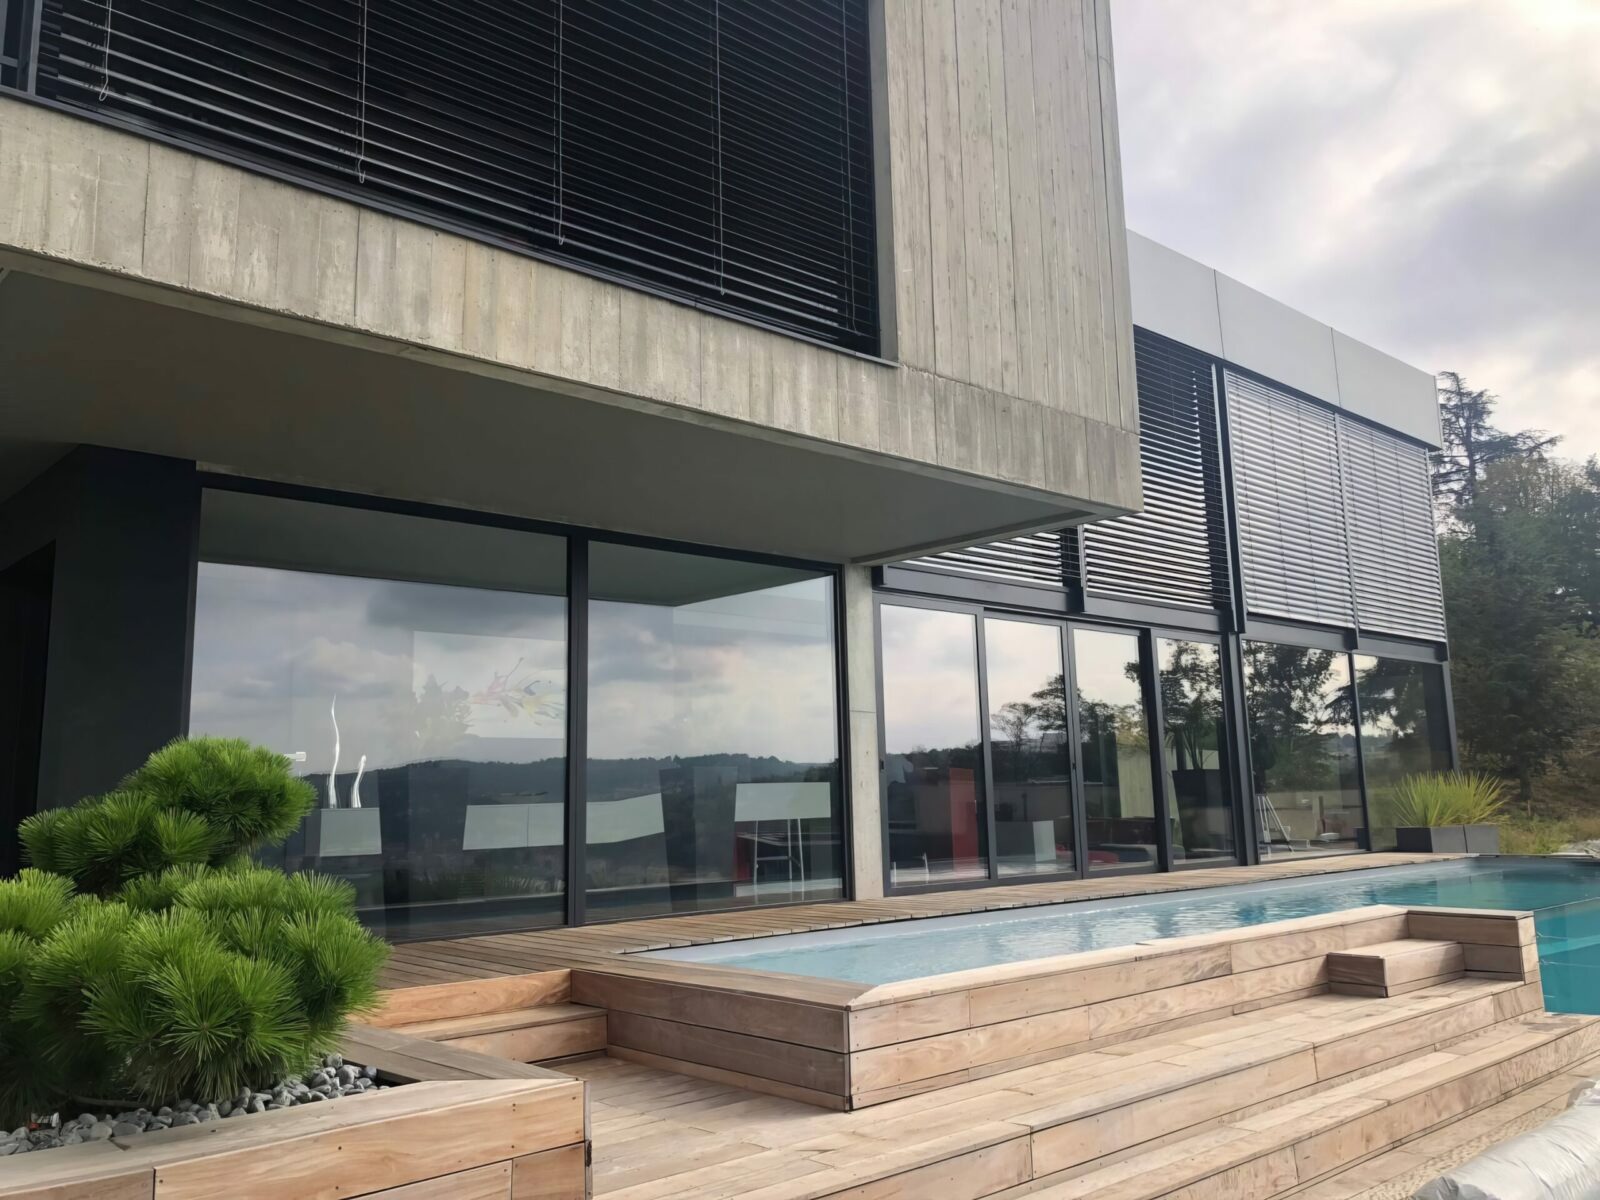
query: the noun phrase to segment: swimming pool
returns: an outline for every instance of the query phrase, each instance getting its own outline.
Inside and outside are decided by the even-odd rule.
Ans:
[[[1552,1011],[1600,1014],[1600,863],[1588,860],[1487,858],[1355,871],[1278,883],[1243,884],[1152,898],[1148,896],[920,920],[651,952],[650,957],[703,962],[868,984],[881,984],[998,964],[1129,945],[1152,939],[1183,936],[1379,904],[1533,911],[1535,915],[1546,1007]]]

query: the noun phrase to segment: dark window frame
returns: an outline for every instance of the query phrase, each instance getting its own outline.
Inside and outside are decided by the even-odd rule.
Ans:
[[[854,844],[852,819],[844,582],[840,565],[778,555],[754,553],[419,502],[374,496],[203,470],[198,473],[197,499],[207,491],[227,491],[552,536],[565,539],[567,570],[567,699],[565,821],[565,926],[595,925],[683,914],[668,913],[589,919],[584,901],[586,888],[572,886],[585,875],[588,637],[588,548],[598,542],[809,571],[831,580],[832,601],[835,733],[839,776],[837,816],[841,841],[841,900],[854,899]],[[698,912],[738,912],[827,902],[812,898],[694,910]],[[193,606],[191,602],[187,628],[185,694],[192,692]],[[192,563],[200,562],[196,544]]]
[[[1170,832],[1168,801],[1161,773],[1159,730],[1159,703],[1155,687],[1152,629],[1148,626],[1118,624],[1072,614],[1058,614],[875,588],[873,594],[874,644],[879,648],[874,666],[882,884],[884,895],[910,895],[1156,873],[1170,870]],[[1152,773],[1152,785],[1159,831],[1156,862],[1088,870],[1079,717],[1076,703],[1067,704],[1067,741],[1072,761],[1072,807],[1076,863],[1075,869],[1001,877],[997,872],[997,848],[994,835],[994,784],[991,757],[992,732],[988,720],[984,621],[989,618],[1046,625],[1060,629],[1068,695],[1076,697],[1076,660],[1071,633],[1080,628],[1135,636],[1137,642]],[[973,618],[980,707],[979,715],[988,837],[986,878],[957,882],[893,885],[884,750],[886,737],[881,612],[885,606],[959,613]]]

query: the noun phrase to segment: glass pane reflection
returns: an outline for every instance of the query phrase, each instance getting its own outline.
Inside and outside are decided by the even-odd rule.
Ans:
[[[1343,652],[1247,641],[1243,650],[1254,798],[1264,855],[1336,853],[1364,848],[1368,837],[1361,797],[1348,656]]]
[[[1157,863],[1158,830],[1149,743],[1147,710],[1141,678],[1138,638],[1133,634],[1078,628],[1072,632],[1089,867],[1091,871],[1138,865],[1153,869]]]
[[[814,572],[720,558],[596,542],[590,545],[586,903],[591,919],[837,897],[843,890],[832,578]]]
[[[193,733],[237,736],[282,751],[318,790],[320,805],[285,845],[262,856],[287,870],[316,869],[354,883],[363,919],[390,936],[435,937],[564,921],[566,664],[565,542],[560,538],[234,493],[212,492],[204,500],[196,605],[190,729]],[[330,573],[330,569],[383,572],[384,577]]]
[[[1451,761],[1442,669],[1437,664],[1355,655],[1354,660],[1361,719],[1361,739],[1372,825],[1372,848],[1380,850],[1395,848],[1394,819],[1390,813],[1390,796],[1395,785],[1407,775],[1449,769]]]
[[[984,878],[988,877],[986,816],[977,666],[975,617],[964,613],[888,605],[880,608],[883,699],[885,803],[888,823],[890,883],[903,886]]]
[[[1232,859],[1235,855],[1231,792],[1228,785],[1225,752],[1226,739],[1220,653],[1216,644],[1163,638],[1157,640],[1157,658],[1164,726],[1161,752],[1173,806],[1172,853],[1174,864],[1196,859]]]
[[[995,819],[996,857],[1000,876],[1072,871],[1075,865],[1070,756],[1067,743],[1067,716],[1061,634],[1058,626],[987,618],[984,623]]]

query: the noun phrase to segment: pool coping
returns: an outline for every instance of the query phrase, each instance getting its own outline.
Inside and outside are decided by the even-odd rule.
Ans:
[[[632,955],[571,970],[573,1001],[607,1009],[608,1054],[839,1110],[871,1106],[991,1074],[1116,1044],[1168,1026],[1235,1015],[1328,991],[1328,956],[1411,938],[1461,943],[1467,974],[1533,987],[1527,1000],[1538,1006],[1538,958],[1530,912],[1377,905],[875,985],[850,984],[713,964],[627,961]]]

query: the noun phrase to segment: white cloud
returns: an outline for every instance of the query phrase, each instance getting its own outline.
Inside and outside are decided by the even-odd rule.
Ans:
[[[1600,453],[1600,177],[1600,5],[1590,0],[1317,0],[1114,0],[1120,127],[1129,225],[1427,370],[1454,369],[1502,396],[1501,423],[1559,432],[1571,457]]]

